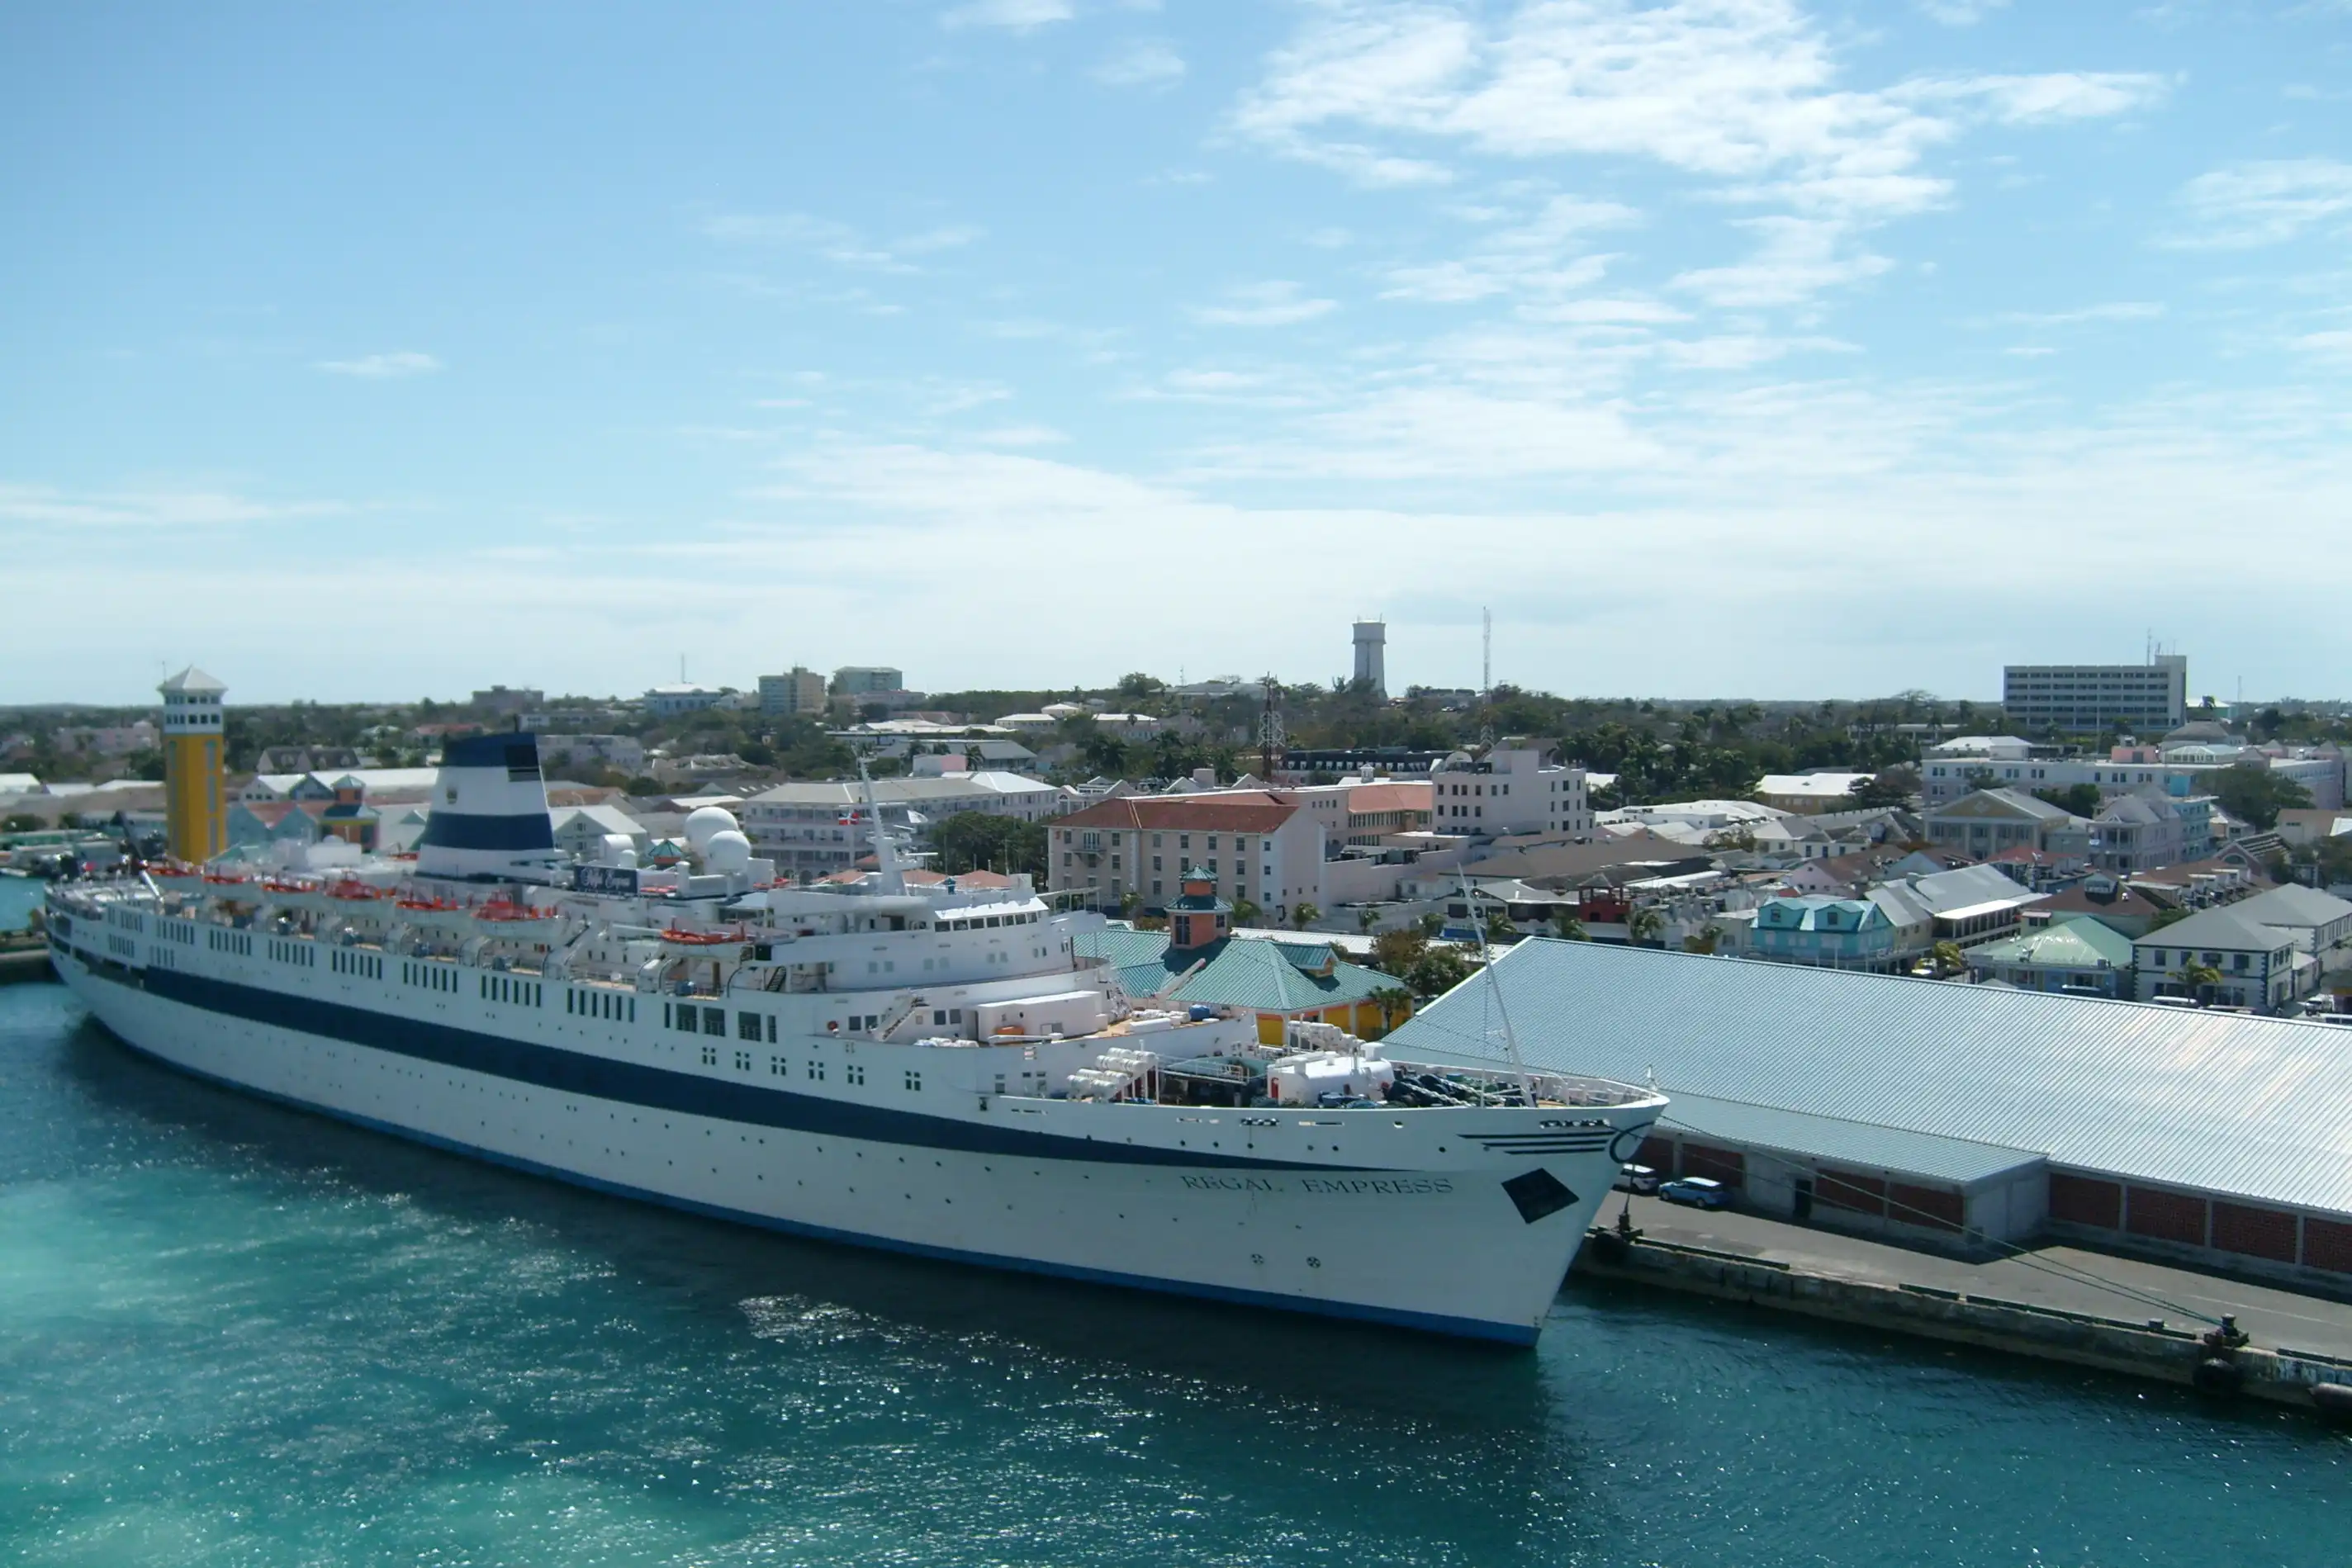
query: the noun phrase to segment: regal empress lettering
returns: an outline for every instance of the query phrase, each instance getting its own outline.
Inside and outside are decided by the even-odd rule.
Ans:
[[[1289,1184],[1268,1177],[1214,1175],[1183,1175],[1180,1179],[1186,1187],[1197,1190],[1269,1192],[1297,1191],[1310,1195],[1348,1196],[1369,1194],[1386,1196],[1431,1196],[1451,1194],[1454,1189],[1452,1178],[1434,1176],[1306,1177],[1298,1179],[1295,1190]]]

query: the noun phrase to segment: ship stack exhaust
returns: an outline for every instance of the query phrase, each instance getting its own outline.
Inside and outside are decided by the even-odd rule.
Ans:
[[[450,741],[446,747],[425,827],[418,844],[418,876],[457,881],[554,883],[559,863],[535,735],[505,732]]]

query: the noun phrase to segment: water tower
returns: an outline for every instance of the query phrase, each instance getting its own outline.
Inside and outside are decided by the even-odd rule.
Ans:
[[[1384,699],[1386,695],[1384,662],[1385,625],[1383,620],[1357,621],[1353,625],[1353,681],[1367,685],[1375,695]]]

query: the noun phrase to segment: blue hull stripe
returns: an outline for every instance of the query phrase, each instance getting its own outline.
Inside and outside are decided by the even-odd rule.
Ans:
[[[857,1246],[939,1260],[1259,1307],[1379,1323],[1428,1333],[1525,1347],[1537,1343],[1537,1326],[1383,1308],[1126,1273],[894,1239],[742,1211],[613,1182],[255,1087],[160,1057],[125,1040],[124,1045],[175,1071],[232,1090],[378,1132],[580,1187],[702,1216],[822,1241]]]
[[[684,1114],[869,1142],[1006,1156],[1169,1166],[1329,1171],[1332,1166],[1147,1146],[1068,1136],[836,1100],[629,1062],[161,968],[122,977],[93,968],[92,977],[141,986],[154,996],[207,1011],[556,1091]]]
[[[462,814],[445,810],[431,811],[418,846],[481,851],[519,852],[553,849],[551,819],[544,813],[517,815]]]

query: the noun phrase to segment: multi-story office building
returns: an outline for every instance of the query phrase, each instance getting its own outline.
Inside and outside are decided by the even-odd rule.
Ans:
[[[2053,729],[2069,733],[2100,733],[2113,727],[2161,735],[2187,722],[2187,662],[2184,654],[2157,654],[2143,665],[2008,665],[2004,672],[2003,710],[2012,727],[2032,736]]]
[[[758,676],[760,712],[771,716],[823,715],[827,710],[826,684],[823,675],[801,666],[794,666],[788,674]]]
[[[903,671],[898,668],[876,666],[845,666],[835,670],[833,679],[833,690],[835,695],[855,698],[870,695],[879,696],[904,691],[906,687]]]
[[[1441,763],[1431,774],[1433,791],[1432,830],[1482,839],[1529,833],[1588,834],[1594,829],[1584,768],[1554,762],[1548,746],[1493,747],[1482,759]]]

